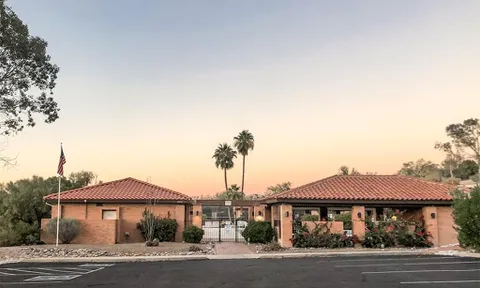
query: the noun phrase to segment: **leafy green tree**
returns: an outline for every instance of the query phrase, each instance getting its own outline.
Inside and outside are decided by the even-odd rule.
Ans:
[[[446,129],[447,136],[451,138],[451,142],[458,147],[463,150],[463,152],[474,159],[478,164],[480,161],[480,122],[478,118],[471,118],[465,120],[461,123],[447,125]]]
[[[264,194],[266,195],[264,196],[270,196],[274,195],[290,190],[291,188],[292,183],[290,182],[284,182],[271,186],[267,187],[267,189]]]
[[[243,130],[237,135],[239,136],[234,137],[234,146],[239,154],[242,155],[243,159],[242,174],[242,181],[241,190],[242,194],[244,193],[245,179],[246,155],[247,157],[249,152],[249,151],[254,149],[254,137],[251,132],[247,130]]]
[[[420,159],[415,162],[411,161],[404,163],[402,168],[398,172],[398,174],[408,176],[420,178],[433,181],[440,182],[442,173],[438,165],[430,161],[425,161],[424,159]]]
[[[58,117],[58,111],[57,104],[51,96],[56,85],[57,74],[59,70],[58,66],[51,63],[51,58],[47,53],[47,43],[44,39],[30,35],[28,28],[10,7],[6,6],[5,0],[0,0],[0,120],[0,135],[9,135],[21,131],[25,125],[32,127],[35,125],[35,115],[40,115],[44,117],[46,123],[53,123]]]
[[[342,165],[339,169],[339,175],[361,175],[361,174],[356,168],[352,168],[351,171],[348,166],[344,165]]]
[[[220,169],[224,170],[225,191],[226,190],[228,190],[227,174],[227,170],[231,169],[234,167],[234,163],[233,159],[237,157],[237,151],[233,150],[231,146],[226,143],[222,143],[224,144],[219,144],[215,151],[213,156],[211,157],[216,160],[215,161],[215,166]]]
[[[434,147],[436,149],[442,151],[446,153],[446,159],[442,162],[442,166],[450,173],[448,174],[450,178],[454,178],[454,172],[458,167],[460,163],[462,160],[462,156],[458,147],[454,147],[450,142],[440,143],[442,142],[437,142]]]
[[[454,209],[453,214],[454,220],[458,234],[458,238],[459,242],[462,247],[470,247],[480,252],[480,201],[480,187],[475,187],[469,194],[457,190],[454,195],[453,207]]]
[[[31,244],[36,243],[39,239],[39,233],[40,223],[42,218],[49,218],[51,210],[44,202],[43,197],[49,194],[58,193],[58,177],[52,177],[46,178],[36,176],[27,179],[23,179],[13,182],[9,182],[0,186],[0,216],[0,236],[12,234],[8,241],[0,242],[0,245],[6,245]],[[63,178],[61,184],[62,191],[84,187],[89,184],[84,180],[94,173],[85,171],[72,173],[69,178]]]
[[[471,160],[465,160],[458,165],[458,167],[455,172],[455,176],[463,180],[467,180],[478,173],[479,167],[479,166],[475,161]]]

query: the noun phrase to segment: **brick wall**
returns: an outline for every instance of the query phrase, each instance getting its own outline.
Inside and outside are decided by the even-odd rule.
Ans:
[[[72,244],[116,244],[117,228],[117,220],[93,220],[77,219],[80,223],[80,233],[72,242]],[[41,240],[49,244],[53,244],[56,240],[54,235],[50,235],[46,233],[45,228],[47,224],[51,219],[42,219],[41,223],[42,227],[41,236]]]
[[[453,228],[454,226],[454,221],[452,216],[453,208],[451,207],[437,207],[438,220],[437,224],[438,228],[438,242],[439,246],[458,243],[458,235],[457,231]]]
[[[306,225],[309,231],[311,232],[317,227],[319,227],[324,224],[327,223],[327,227],[329,228],[331,233],[336,233],[343,234],[344,232],[344,226],[342,221],[328,221],[330,222],[322,221],[302,221],[302,225]]]
[[[134,242],[143,242],[144,240],[139,229],[135,225],[142,219],[142,214],[147,205],[137,204],[105,204],[98,206],[94,203],[87,203],[85,204],[61,204],[61,216],[64,218],[72,218],[91,221],[102,220],[102,210],[114,210],[117,214],[117,219],[114,231],[117,243]],[[175,241],[182,241],[182,234],[185,228],[185,205],[165,204],[159,204],[152,207],[152,213],[157,216],[162,217],[169,217],[177,220],[178,228],[175,237]],[[57,214],[57,208],[55,204],[52,208],[52,218],[55,218]],[[125,232],[129,232],[129,239],[125,240]],[[85,244],[89,243],[87,238],[81,237],[82,241],[86,241]]]

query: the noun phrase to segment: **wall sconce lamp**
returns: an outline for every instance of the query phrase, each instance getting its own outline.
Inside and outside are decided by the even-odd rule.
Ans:
[[[254,215],[254,211],[252,211],[252,217],[256,216]]]
[[[262,211],[258,211],[258,216],[262,216]]]
[[[361,218],[362,217],[362,213],[360,212],[357,213],[358,218]]]
[[[199,211],[196,211],[196,216],[199,216]]]
[[[286,211],[285,213],[285,217],[288,218],[289,216],[289,211]]]
[[[431,215],[430,215],[432,219],[435,219],[436,216],[435,213],[431,213]]]
[[[192,210],[188,212],[190,213],[188,214],[193,215],[193,211]]]

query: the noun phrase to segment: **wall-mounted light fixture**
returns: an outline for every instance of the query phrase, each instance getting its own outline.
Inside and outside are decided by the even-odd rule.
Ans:
[[[289,211],[286,211],[285,213],[285,217],[288,218],[289,216]]]
[[[430,215],[432,219],[435,219],[436,215],[435,213],[431,213],[431,215]]]
[[[358,218],[361,218],[362,217],[362,213],[360,212],[357,213]]]
[[[188,212],[190,213],[188,214],[193,215],[193,211],[192,210]]]
[[[199,216],[199,211],[196,211],[196,216]]]
[[[258,211],[258,216],[262,216],[262,211]]]

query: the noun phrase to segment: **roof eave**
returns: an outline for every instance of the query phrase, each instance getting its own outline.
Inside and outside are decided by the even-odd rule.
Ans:
[[[269,199],[265,201],[268,204],[330,204],[353,205],[371,205],[375,206],[388,205],[401,205],[424,206],[438,205],[441,206],[450,206],[453,202],[453,200],[345,200],[323,199]]]
[[[61,204],[85,204],[83,203],[98,204],[143,204],[147,205],[150,200],[146,199],[131,199],[133,200],[127,199],[108,199],[110,200],[102,199],[88,199],[84,200],[78,199],[61,199]],[[193,204],[193,200],[156,200],[154,204]],[[45,202],[53,205],[57,204],[57,199],[46,199]]]

